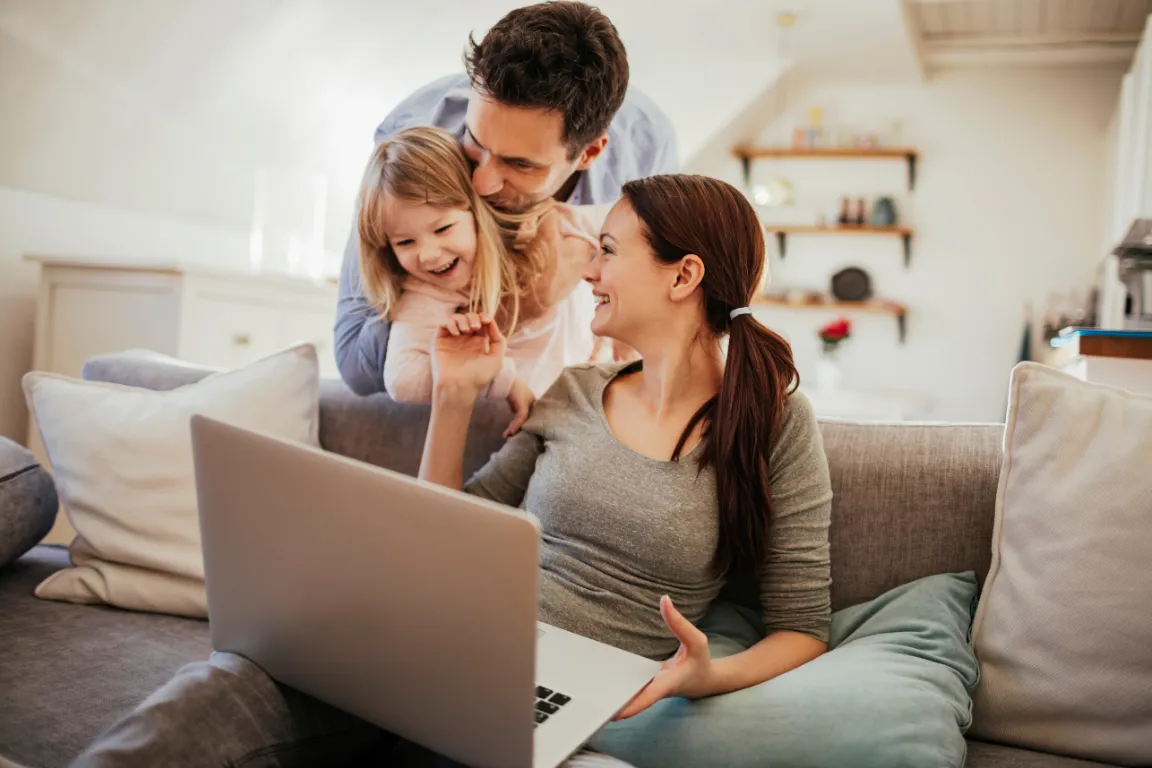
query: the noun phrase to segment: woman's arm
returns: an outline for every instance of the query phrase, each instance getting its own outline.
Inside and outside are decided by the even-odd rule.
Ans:
[[[711,672],[698,691],[693,692],[692,699],[728,693],[757,685],[794,669],[822,655],[827,649],[826,643],[806,635],[789,631],[780,631],[771,634],[750,648],[738,654],[711,661]]]
[[[459,490],[463,490],[463,461],[469,427],[475,402],[479,394],[479,389],[449,386],[433,386],[431,414],[418,476],[422,480]]]
[[[439,326],[431,345],[430,368],[432,383],[430,419],[418,478],[459,490],[463,488],[463,460],[468,431],[475,402],[480,393],[499,374],[506,351],[506,340],[490,317],[471,313],[467,315],[454,315],[448,323]]]
[[[760,594],[767,637],[744,652],[714,662],[708,695],[742,689],[778,676],[825,653],[831,617],[831,578],[829,535],[832,494],[829,472],[819,429],[812,407],[805,396],[796,392],[789,397],[768,465],[775,513],[768,547],[760,576]]]
[[[664,663],[656,677],[621,710],[616,719],[632,717],[664,698],[674,696],[694,699],[730,693],[757,685],[794,669],[826,652],[826,643],[810,636],[789,631],[775,632],[742,653],[716,660],[711,660],[707,636],[676,610],[667,596],[659,604],[662,616],[681,644],[676,654]]]
[[[511,506],[519,506],[542,448],[542,439],[534,432],[522,431],[511,437],[465,487],[463,479],[463,463],[469,427],[476,400],[498,370],[499,358],[505,353],[505,340],[493,322],[476,315],[458,316],[438,331],[431,353],[433,383],[431,415],[419,472],[420,479],[460,490]]]

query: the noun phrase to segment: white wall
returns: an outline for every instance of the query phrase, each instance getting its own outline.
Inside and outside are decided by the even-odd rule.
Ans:
[[[119,208],[175,216],[209,226],[246,228],[252,221],[257,170],[270,172],[269,186],[282,203],[266,214],[270,227],[309,230],[312,176],[326,179],[326,248],[343,250],[360,175],[370,153],[374,128],[402,98],[434,78],[460,71],[469,32],[479,37],[521,0],[445,0],[435,3],[398,3],[375,0],[333,0],[323,3],[157,3],[150,0],[104,0],[98,3],[65,4],[23,0],[3,0],[0,9],[0,185]],[[660,103],[678,127],[682,157],[690,156],[775,77],[779,69],[772,9],[757,0],[728,0],[703,15],[694,13],[694,0],[678,0],[659,15],[639,0],[604,0],[598,4],[615,23],[628,49],[632,83]]]
[[[876,291],[910,306],[907,345],[898,346],[894,321],[886,316],[854,315],[855,336],[843,350],[846,387],[902,391],[929,398],[932,405],[915,411],[916,417],[947,420],[1002,420],[1009,372],[1018,357],[1027,301],[1040,312],[1051,294],[1088,291],[1104,249],[1107,128],[1118,98],[1120,71],[1115,69],[986,70],[942,72],[926,84],[875,84],[820,81],[798,82],[789,95],[789,114],[765,128],[759,140],[766,143],[786,142],[794,124],[805,120],[809,106],[822,106],[826,123],[882,130],[894,119],[901,121],[905,141],[921,151],[916,190],[908,195],[902,161],[761,161],[754,167],[754,180],[783,174],[795,185],[798,204],[814,203],[820,211],[833,206],[838,194],[894,194],[900,214],[916,228],[911,269],[903,269],[899,240],[885,238],[791,237],[785,262],[773,257],[773,287],[826,288],[830,275],[843,266],[858,265],[870,272]],[[819,350],[815,329],[832,314],[772,309],[757,314],[792,341],[803,377],[811,383]],[[730,160],[707,171],[738,182],[738,164]]]
[[[19,381],[31,367],[38,265],[24,261],[28,253],[76,256],[110,256],[132,258],[196,259],[207,263],[244,264],[248,253],[248,233],[203,227],[168,218],[118,210],[0,187],[0,435],[24,444],[27,436],[27,414]]]

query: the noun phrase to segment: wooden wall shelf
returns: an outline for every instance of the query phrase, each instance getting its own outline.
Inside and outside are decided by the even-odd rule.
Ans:
[[[908,190],[913,190],[915,186],[918,151],[907,147],[882,147],[872,148],[836,147],[805,149],[796,149],[789,147],[762,147],[740,146],[733,150],[734,154],[741,159],[745,185],[751,184],[751,161],[760,158],[825,159],[904,159],[908,166]]]
[[[794,300],[765,296],[757,296],[753,302],[754,306],[790,309],[808,309],[843,312],[857,312],[892,315],[896,318],[900,343],[904,344],[906,337],[906,325],[907,307],[895,301],[880,299],[859,302],[830,299],[826,300]]]
[[[845,226],[833,227],[801,225],[766,225],[765,230],[776,235],[778,248],[781,258],[786,257],[786,244],[788,235],[829,235],[886,236],[901,237],[903,244],[904,265],[907,269],[910,265],[911,251],[911,240],[914,232],[910,227],[898,226],[884,227],[862,226]]]

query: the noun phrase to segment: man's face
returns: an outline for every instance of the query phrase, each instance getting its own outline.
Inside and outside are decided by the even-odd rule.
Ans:
[[[463,148],[474,165],[473,182],[476,191],[497,208],[512,211],[519,211],[554,195],[575,171],[586,168],[599,151],[597,145],[570,159],[563,139],[563,116],[558,112],[507,106],[473,89],[466,114]]]

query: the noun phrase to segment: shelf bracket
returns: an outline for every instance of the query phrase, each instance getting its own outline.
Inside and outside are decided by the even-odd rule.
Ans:
[[[742,155],[740,159],[741,159],[742,172],[745,190],[750,187],[751,173],[751,157],[747,155]]]
[[[911,251],[911,233],[906,232],[902,234],[903,246],[904,266],[906,270],[910,267]]]
[[[910,192],[915,189],[916,176],[917,154],[907,154],[908,174],[908,188]]]
[[[897,314],[897,318],[899,341],[902,346],[905,342],[906,338],[906,313],[902,312]]]
[[[777,242],[778,252],[781,259],[784,259],[786,255],[786,250],[787,236],[785,232],[781,231],[777,231],[775,234]]]

